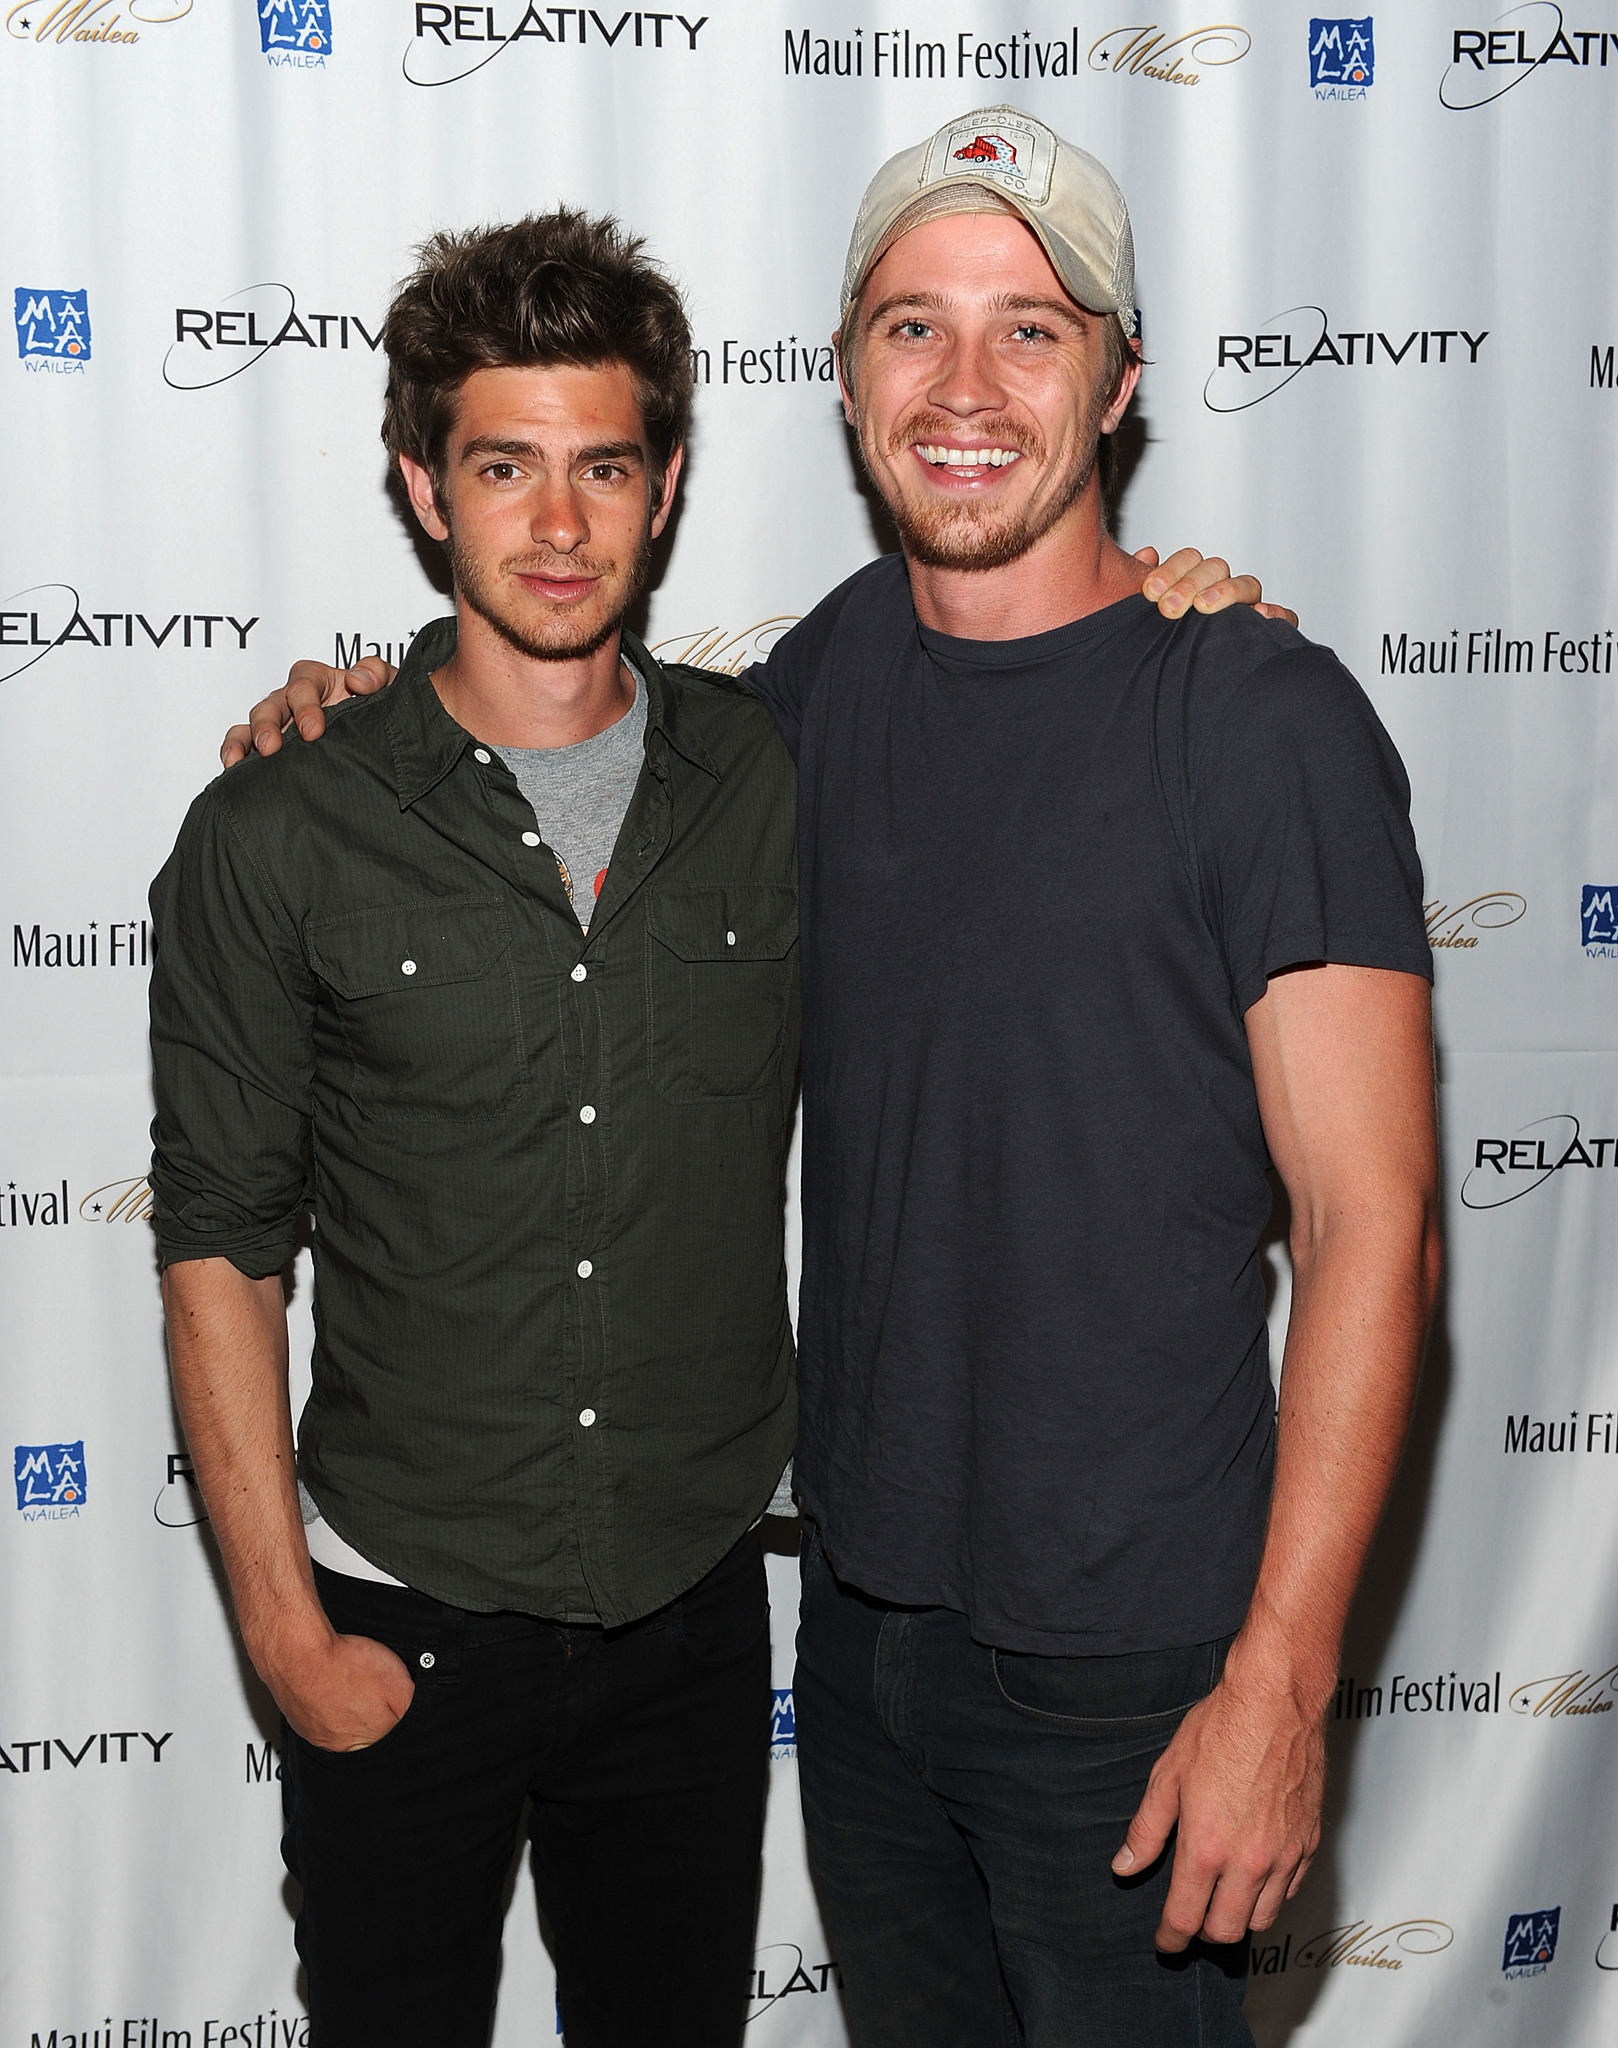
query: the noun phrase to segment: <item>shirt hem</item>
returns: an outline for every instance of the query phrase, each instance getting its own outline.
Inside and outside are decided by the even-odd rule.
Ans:
[[[1239,1608],[1221,1608],[1193,1617],[1179,1617],[1136,1628],[1102,1628],[1046,1629],[1011,1619],[995,1607],[964,1597],[958,1588],[939,1581],[924,1587],[894,1579],[880,1568],[866,1570],[855,1558],[841,1563],[826,1539],[824,1524],[806,1500],[804,1516],[814,1522],[833,1573],[842,1582],[869,1597],[902,1608],[948,1610],[965,1616],[973,1638],[984,1646],[1016,1654],[1083,1656],[1129,1655],[1201,1646],[1234,1635],[1245,1621],[1257,1575],[1257,1561]]]
[[[1334,964],[1417,974],[1431,983],[1433,976],[1430,953],[1424,964],[1414,966],[1409,958],[1391,958],[1396,948],[1386,937],[1327,936],[1317,930],[1281,938],[1266,948],[1264,967],[1234,984],[1234,994],[1239,1014],[1243,1014],[1265,995],[1270,979],[1289,968],[1313,964]]]

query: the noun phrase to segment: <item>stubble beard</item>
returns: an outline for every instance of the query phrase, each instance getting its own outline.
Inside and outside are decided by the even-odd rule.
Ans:
[[[477,614],[516,651],[529,658],[544,661],[573,661],[591,657],[620,631],[625,616],[645,584],[650,568],[652,541],[648,531],[628,576],[622,579],[609,615],[589,623],[564,611],[542,622],[514,616],[503,605],[475,558],[457,543],[453,527],[445,544],[456,591]],[[581,556],[566,558],[510,557],[499,565],[500,579],[515,573],[535,574],[550,570],[611,577],[617,564]]]
[[[1111,399],[1098,395],[1092,402],[1068,470],[1051,496],[1038,507],[1004,508],[981,500],[947,503],[924,499],[915,502],[896,490],[871,457],[863,430],[858,434],[862,458],[897,527],[906,558],[921,565],[944,569],[982,572],[1002,568],[1024,556],[1054,527],[1086,490],[1096,469],[1101,421]],[[925,412],[908,416],[888,437],[886,452],[893,461],[902,461],[913,446],[947,439],[959,433],[961,423],[944,415]],[[1043,438],[1022,424],[990,422],[973,428],[986,443],[1016,448],[1025,460],[1037,465],[1046,454]]]

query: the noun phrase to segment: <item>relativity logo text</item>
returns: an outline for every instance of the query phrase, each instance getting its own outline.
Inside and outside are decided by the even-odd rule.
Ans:
[[[176,307],[174,338],[162,360],[163,379],[171,389],[189,391],[213,388],[256,366],[274,349],[308,350],[310,360],[323,353],[376,352],[382,341],[382,320],[373,314],[374,334],[362,316],[351,311],[300,313],[293,288],[279,281],[266,281],[231,292],[211,307]]]
[[[516,46],[547,52],[587,48],[608,58],[649,59],[695,55],[709,16],[624,8],[613,21],[613,11],[579,7],[499,4],[454,5],[448,0],[414,0],[414,33],[402,59],[402,74],[411,85],[430,88],[453,84],[476,72]]]
[[[1239,413],[1276,394],[1306,371],[1324,367],[1372,369],[1385,374],[1476,368],[1490,330],[1444,329],[1428,324],[1405,332],[1378,329],[1332,330],[1326,309],[1306,303],[1268,317],[1249,332],[1224,333],[1217,336],[1217,357],[1203,389],[1206,408],[1219,413]]]
[[[259,622],[259,615],[171,613],[165,618],[157,605],[151,614],[120,608],[103,611],[85,608],[78,588],[62,581],[32,585],[0,601],[0,682],[20,674],[58,647],[81,645],[103,649],[211,650],[231,648],[245,653],[250,632]]]
[[[1460,1188],[1460,1200],[1470,1210],[1496,1210],[1535,1192],[1557,1174],[1572,1168],[1594,1172],[1618,1168],[1618,1137],[1584,1136],[1580,1119],[1568,1111],[1537,1119],[1520,1127],[1514,1135],[1478,1137],[1473,1162]]]
[[[1450,111],[1472,111],[1492,104],[1529,79],[1549,74],[1580,78],[1587,68],[1609,68],[1609,56],[1618,61],[1618,33],[1608,29],[1569,29],[1557,0],[1524,0],[1485,24],[1452,29],[1448,63],[1439,81],[1438,99]]]

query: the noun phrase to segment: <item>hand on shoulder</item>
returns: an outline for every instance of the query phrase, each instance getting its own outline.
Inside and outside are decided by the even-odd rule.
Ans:
[[[377,657],[367,657],[350,669],[340,669],[311,660],[294,662],[285,685],[254,705],[247,724],[235,724],[228,729],[219,753],[223,767],[230,768],[254,753],[267,756],[279,751],[284,731],[294,724],[305,741],[319,740],[325,730],[325,709],[357,696],[372,695],[392,682],[397,670]]]
[[[1285,607],[1263,602],[1260,580],[1250,575],[1232,576],[1227,563],[1219,558],[1205,558],[1196,548],[1182,548],[1162,563],[1155,547],[1137,549],[1134,559],[1149,568],[1141,592],[1168,619],[1180,618],[1191,608],[1208,615],[1235,606],[1250,606],[1262,617],[1298,626],[1298,615]]]

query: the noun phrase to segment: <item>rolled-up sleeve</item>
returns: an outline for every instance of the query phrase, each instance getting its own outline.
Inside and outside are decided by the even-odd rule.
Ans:
[[[160,1263],[222,1256],[255,1280],[281,1271],[295,1251],[301,1217],[310,1200],[309,1160],[315,985],[303,961],[294,926],[217,782],[195,802],[150,897],[156,947],[151,987],[151,1044],[156,1108],[151,1179]]]

